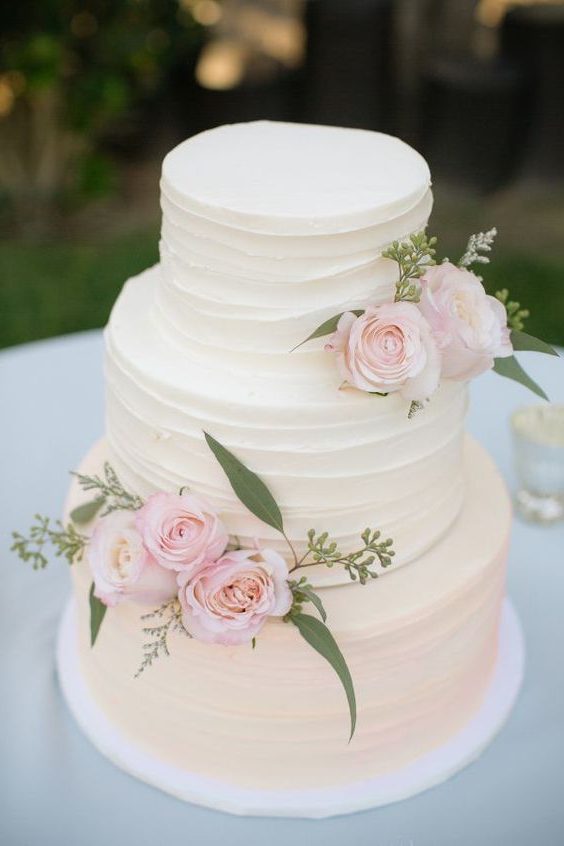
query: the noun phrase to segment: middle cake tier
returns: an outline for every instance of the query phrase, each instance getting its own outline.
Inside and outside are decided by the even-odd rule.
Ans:
[[[282,510],[286,532],[299,551],[305,548],[307,530],[327,531],[345,552],[354,549],[364,528],[379,528],[384,536],[393,538],[396,551],[395,567],[415,559],[445,534],[461,509],[463,498],[462,448],[466,393],[461,383],[445,382],[423,410],[408,420],[408,404],[397,395],[378,397],[352,390],[341,390],[331,357],[315,350],[316,366],[299,378],[276,379],[262,371],[232,369],[228,354],[223,361],[197,359],[173,334],[163,331],[156,302],[161,269],[158,265],[127,282],[116,304],[106,333],[107,431],[111,461],[125,485],[145,497],[155,490],[176,490],[186,485],[208,498],[221,513],[230,533],[246,545],[256,540],[285,554],[285,542],[275,530],[260,522],[241,504],[203,438],[206,430],[264,479]],[[344,581],[346,574],[324,569],[316,582]]]

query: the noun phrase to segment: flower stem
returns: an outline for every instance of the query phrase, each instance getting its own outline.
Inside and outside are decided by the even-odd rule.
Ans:
[[[299,560],[296,560],[295,566],[288,571],[291,573],[298,569],[311,566],[316,566],[322,562],[317,561],[313,561],[308,563],[304,563],[307,558],[310,554],[312,550],[308,550]]]
[[[294,562],[294,567],[288,572],[292,572],[300,566],[299,563],[297,554],[293,545],[284,531],[282,531],[283,536],[287,543],[290,549]]]

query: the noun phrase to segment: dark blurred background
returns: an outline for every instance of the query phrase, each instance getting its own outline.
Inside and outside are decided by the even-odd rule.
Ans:
[[[103,325],[124,279],[157,260],[159,219],[158,188],[160,161],[168,149],[191,134],[222,123],[263,118],[363,127],[397,134],[425,154],[433,171],[436,202],[430,229],[440,236],[441,254],[460,256],[469,233],[495,225],[500,230],[493,263],[483,272],[489,289],[506,288],[531,309],[530,331],[564,344],[564,3],[545,0],[169,0],[44,0],[4,5],[0,65],[0,346]]]

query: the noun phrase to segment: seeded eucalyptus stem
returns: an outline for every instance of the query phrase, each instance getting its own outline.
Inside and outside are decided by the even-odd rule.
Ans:
[[[299,569],[303,569],[309,567],[316,566],[321,562],[317,561],[311,561],[307,563],[303,563],[305,558],[309,556],[310,552],[309,552],[299,560],[289,571],[289,573],[292,573]]]
[[[344,567],[352,581],[358,580],[361,584],[365,584],[370,579],[377,578],[378,573],[371,568],[377,560],[382,568],[390,566],[394,555],[393,542],[390,538],[382,540],[380,531],[367,529],[360,535],[364,546],[346,555],[339,550],[336,541],[330,540],[327,532],[317,535],[314,529],[308,531],[308,548],[306,552],[299,560],[296,556],[294,566],[290,569],[289,573],[308,567],[324,565],[330,568],[339,565]],[[312,560],[307,560],[311,556]]]
[[[395,241],[387,249],[382,252],[382,257],[390,259],[398,264],[399,272],[399,277],[396,283],[395,301],[419,302],[421,293],[420,284],[416,281],[424,274],[426,267],[435,264],[435,246],[437,242],[436,237],[427,238],[424,232],[412,234],[406,241]]]
[[[496,292],[495,296],[504,306],[506,310],[508,327],[513,330],[520,331],[524,330],[524,320],[530,316],[529,310],[521,308],[521,303],[509,299],[509,292],[507,288]]]

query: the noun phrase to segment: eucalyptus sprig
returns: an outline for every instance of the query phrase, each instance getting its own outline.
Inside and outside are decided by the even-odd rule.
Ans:
[[[97,512],[103,509],[100,516],[105,516],[116,510],[138,510],[144,505],[143,500],[137,495],[126,490],[109,462],[105,462],[103,470],[103,478],[97,475],[88,475],[75,472],[71,474],[76,477],[81,488],[85,491],[96,491],[97,495],[95,499],[76,508],[71,514],[71,519],[80,524],[88,521],[94,517]]]
[[[33,570],[46,568],[48,561],[45,552],[46,547],[51,546],[57,557],[65,557],[69,564],[82,559],[88,540],[84,535],[80,534],[71,522],[66,527],[59,521],[51,522],[50,518],[36,514],[35,521],[31,526],[27,537],[17,532],[12,532],[13,542],[11,548],[23,562],[31,562]]]
[[[394,241],[391,246],[382,252],[382,257],[395,261],[399,268],[399,278],[396,284],[395,302],[404,301],[416,303],[420,300],[421,290],[420,285],[415,281],[424,274],[427,267],[435,264],[437,237],[428,238],[425,232],[420,232],[411,235],[406,241]]]
[[[353,582],[357,580],[363,585],[378,576],[377,571],[370,569],[377,560],[382,568],[386,568],[392,564],[392,558],[395,554],[393,548],[393,540],[389,538],[381,540],[381,531],[366,528],[361,535],[362,545],[359,549],[345,554],[340,551],[336,542],[331,540],[327,532],[318,535],[314,529],[308,530],[308,549],[306,553],[290,571],[291,573],[304,567],[323,565],[332,568],[337,565],[343,566]]]
[[[469,268],[473,263],[486,264],[490,262],[490,258],[480,253],[490,253],[498,230],[494,227],[485,232],[481,232],[471,235],[469,239],[464,253],[457,265],[462,268]]]
[[[509,292],[507,288],[496,292],[495,296],[505,307],[507,314],[507,323],[510,328],[517,331],[522,331],[524,328],[524,320],[530,316],[530,311],[527,309],[522,309],[520,303],[515,301],[509,300]]]
[[[140,618],[144,621],[153,620],[159,621],[152,625],[148,625],[143,628],[143,633],[149,636],[149,640],[143,644],[143,659],[135,675],[136,679],[160,657],[170,655],[168,639],[172,633],[181,633],[188,637],[190,637],[182,622],[182,610],[178,599],[174,598],[153,611],[145,614]]]

